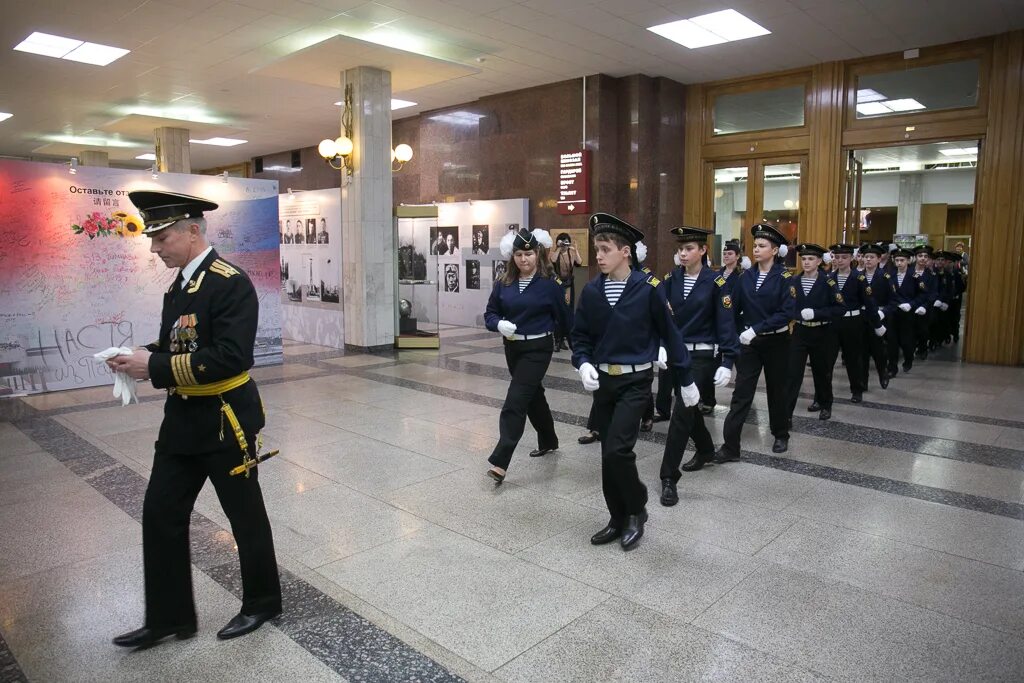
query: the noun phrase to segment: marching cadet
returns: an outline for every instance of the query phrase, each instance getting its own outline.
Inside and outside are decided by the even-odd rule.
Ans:
[[[718,273],[726,280],[725,294],[731,294],[732,290],[736,283],[740,274],[751,267],[750,258],[742,254],[742,244],[737,240],[730,240],[725,243],[722,254],[722,266]]]
[[[738,311],[741,349],[736,362],[735,385],[729,410],[723,429],[723,444],[713,462],[720,464],[740,460],[741,433],[752,404],[758,380],[763,368],[767,392],[771,432],[775,438],[772,449],[776,454],[788,450],[789,432],[788,394],[786,383],[790,341],[789,322],[792,318],[792,296],[782,260],[788,252],[785,236],[770,224],[756,224],[751,229],[755,267],[742,272],[731,294],[733,307]]]
[[[608,524],[591,538],[591,544],[600,545],[619,539],[623,549],[631,549],[643,535],[646,518],[647,490],[638,475],[634,450],[641,418],[649,400],[653,376],[652,367],[659,354],[659,344],[665,347],[674,377],[681,384],[682,403],[688,407],[698,404],[700,393],[691,376],[689,355],[674,324],[660,279],[642,274],[634,257],[643,234],[633,226],[610,214],[598,213],[591,218],[591,228],[600,274],[583,288],[571,335],[573,353],[572,362],[579,372],[584,388],[594,393],[593,426],[599,430],[602,447],[602,486],[610,517]]]
[[[846,311],[837,283],[833,276],[819,270],[826,253],[818,244],[804,243],[797,246],[802,272],[789,278],[793,318],[796,322],[789,351],[788,374],[789,378],[788,395],[789,416],[795,411],[809,355],[811,367],[815,399],[809,410],[818,409],[820,420],[830,420],[833,397],[832,384],[833,367],[838,353],[838,340],[836,328],[832,323],[843,316]]]
[[[146,647],[174,634],[179,639],[192,637],[197,629],[189,545],[189,522],[195,501],[208,477],[231,524],[240,560],[243,598],[241,612],[216,634],[223,640],[245,635],[281,613],[281,593],[271,529],[258,480],[258,469],[246,470],[246,476],[229,476],[229,471],[256,456],[265,419],[258,388],[250,377],[259,313],[258,296],[248,276],[238,267],[220,258],[207,241],[205,214],[219,205],[196,197],[165,192],[137,191],[128,193],[144,220],[144,233],[152,239],[150,248],[169,268],[180,268],[179,276],[164,296],[159,340],[129,355],[108,360],[109,367],[168,391],[149,482],[143,504],[143,549],[145,588],[145,621],[142,628],[115,637],[113,643],[125,647]]]
[[[866,285],[866,293],[873,303],[877,312],[878,326],[869,315],[864,326],[864,346],[869,350],[861,369],[861,386],[867,388],[870,362],[873,358],[881,389],[887,389],[889,381],[889,371],[887,337],[887,329],[884,323],[886,316],[885,311],[889,305],[892,287],[890,274],[882,270],[879,262],[884,250],[876,244],[868,244],[860,252],[864,266],[863,273]]]
[[[866,371],[868,360],[864,331],[869,326],[879,338],[885,334],[885,329],[880,318],[865,273],[851,267],[852,258],[860,252],[852,244],[834,244],[829,247],[833,255],[834,277],[843,300],[845,311],[835,322],[838,340],[850,386],[853,403],[861,403],[863,392],[867,390]]]
[[[683,342],[689,352],[693,378],[702,396],[713,386],[726,386],[731,379],[733,363],[739,351],[731,297],[725,290],[727,281],[706,265],[707,241],[710,231],[688,227],[679,227],[671,230],[679,242],[676,257],[680,264],[666,279],[664,286],[675,325],[679,328]],[[662,488],[661,505],[672,506],[678,502],[677,483],[680,477],[680,464],[688,439],[693,438],[696,451],[694,457],[681,467],[685,471],[696,471],[713,460],[715,453],[714,442],[697,407],[687,407],[677,401],[669,426],[660,474]],[[721,361],[716,356],[716,345],[722,350]]]
[[[949,303],[949,311],[948,330],[949,340],[954,344],[959,342],[960,336],[959,332],[964,294],[966,290],[966,280],[962,267],[962,254],[956,251],[948,252],[949,262],[949,273],[952,284],[951,289],[951,297]]]
[[[947,269],[947,251],[938,251],[932,254],[932,270],[936,279],[936,289],[937,295],[930,314],[928,350],[934,351],[944,344],[947,336],[949,303],[952,293],[953,284]]]
[[[514,451],[523,434],[527,417],[538,434],[538,448],[529,453],[530,457],[539,457],[558,449],[558,439],[542,383],[553,354],[553,333],[557,330],[562,338],[569,333],[569,313],[561,283],[552,276],[552,266],[545,251],[553,242],[546,230],[521,228],[516,232],[508,232],[500,242],[500,251],[508,261],[505,276],[494,284],[484,315],[486,327],[502,335],[507,366],[512,379],[499,418],[499,439],[488,460],[492,467],[486,472],[498,485],[503,482]]]
[[[915,257],[912,251],[897,248],[892,257],[898,271],[891,277],[892,288],[889,305],[885,311],[886,317],[893,322],[888,326],[889,346],[889,376],[896,376],[900,352],[903,356],[902,371],[907,374],[913,366],[916,335],[916,321],[927,313],[925,306],[930,297],[926,282],[909,268],[910,260]]]
[[[929,338],[930,322],[933,316],[933,309],[938,299],[938,282],[933,271],[931,270],[933,249],[928,245],[921,245],[912,250],[916,260],[914,272],[914,278],[924,284],[927,294],[922,303],[925,312],[919,313],[915,310],[915,331],[916,357],[923,360],[927,359]]]

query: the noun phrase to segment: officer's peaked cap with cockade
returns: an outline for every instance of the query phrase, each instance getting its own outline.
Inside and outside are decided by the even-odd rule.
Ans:
[[[219,205],[202,198],[176,193],[157,191],[134,191],[129,193],[129,199],[139,210],[145,226],[141,234],[152,234],[164,229],[180,220],[202,217],[204,212],[216,210]]]

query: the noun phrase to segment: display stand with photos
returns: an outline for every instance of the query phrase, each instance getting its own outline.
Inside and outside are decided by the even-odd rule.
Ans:
[[[431,253],[429,239],[432,230],[437,231],[437,211],[435,206],[423,207],[396,207],[395,229],[397,234],[396,269],[398,280],[396,303],[396,347],[400,349],[440,349],[439,318],[439,289],[437,256]]]

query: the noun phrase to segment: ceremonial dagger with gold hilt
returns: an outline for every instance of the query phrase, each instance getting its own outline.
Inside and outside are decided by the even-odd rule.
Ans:
[[[230,470],[229,475],[232,476],[243,474],[248,478],[250,470],[266,460],[279,454],[280,450],[274,450],[263,454],[257,455],[256,458],[251,458],[245,453],[242,464]]]

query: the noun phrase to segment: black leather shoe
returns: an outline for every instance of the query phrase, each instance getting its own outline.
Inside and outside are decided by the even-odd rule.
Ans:
[[[257,629],[264,623],[280,615],[280,611],[275,612],[266,612],[254,615],[247,615],[241,612],[230,620],[227,625],[217,632],[217,638],[225,640],[243,636]]]
[[[879,383],[882,389],[887,389],[889,382],[889,375],[884,375],[879,377]]]
[[[152,646],[164,638],[173,635],[180,640],[188,639],[194,636],[197,630],[194,625],[180,628],[171,628],[153,629],[145,627],[119,635],[112,640],[113,644],[123,647],[132,648],[143,648]]]
[[[622,532],[620,540],[621,547],[625,550],[629,550],[635,546],[644,533],[644,524],[647,520],[647,513],[645,511],[639,515],[632,515],[628,516],[625,528]]]
[[[492,468],[487,470],[486,475],[494,480],[495,484],[498,485],[502,484],[504,479],[506,475],[499,472]]]
[[[651,420],[641,420],[640,432],[651,432],[653,429],[653,424],[654,422],[652,418]]]
[[[578,438],[578,443],[583,445],[590,444],[595,442],[599,439],[599,435],[595,432],[591,432]]]
[[[819,420],[829,420],[831,417],[831,410],[828,408],[823,408],[819,414]]]
[[[782,453],[788,451],[788,438],[776,438],[772,447],[772,451],[775,453]]]
[[[653,423],[657,423],[671,420],[669,416],[659,413],[658,412],[653,419]]]
[[[593,545],[602,545],[607,544],[619,538],[622,532],[620,529],[610,524],[603,529],[592,536],[590,540]]]
[[[660,501],[663,506],[670,507],[676,505],[679,500],[675,482],[671,478],[662,479],[662,491]]]
[[[530,451],[529,457],[540,457],[557,450],[559,446],[556,446],[552,448],[540,448]]]
[[[741,460],[738,454],[733,454],[722,448],[717,451],[712,461],[717,464],[722,464],[730,462],[737,462]]]
[[[701,403],[698,407],[699,412],[703,415],[706,416],[712,415],[714,412],[714,406],[710,406],[702,404]]]
[[[681,470],[688,472],[696,471],[702,469],[704,465],[713,462],[715,454],[713,453],[709,455],[695,454],[694,457],[682,465]]]
[[[852,403],[861,403],[863,400],[862,393],[858,392],[852,395],[851,400]]]
[[[908,363],[904,363],[902,366],[902,371],[905,373],[909,373],[912,367],[912,364]]]
[[[820,404],[815,400],[808,406],[807,411],[810,412],[817,412],[821,410]]]

